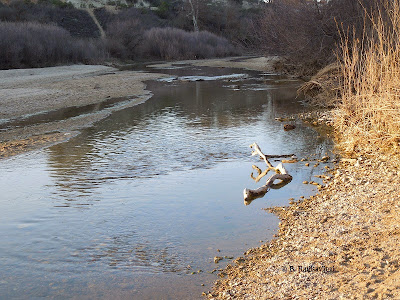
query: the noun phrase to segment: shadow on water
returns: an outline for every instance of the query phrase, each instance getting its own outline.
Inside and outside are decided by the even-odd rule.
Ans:
[[[274,118],[305,110],[294,96],[298,82],[271,75],[225,69],[189,68],[167,70],[174,76],[203,76],[247,73],[246,77],[236,81],[231,78],[215,81],[193,81],[147,82],[148,88],[155,94],[151,99],[140,105],[115,112],[68,141],[51,147],[45,151],[18,156],[1,162],[0,188],[3,192],[0,208],[6,217],[0,221],[0,230],[7,233],[0,248],[0,264],[1,270],[0,294],[10,297],[88,297],[165,298],[194,298],[209,287],[200,287],[201,282],[208,284],[217,277],[206,272],[220,266],[213,263],[215,255],[238,256],[247,248],[257,246],[258,241],[270,239],[277,227],[278,219],[260,209],[267,206],[287,204],[288,198],[311,195],[316,190],[301,183],[322,172],[323,164],[318,168],[308,168],[299,163],[286,166],[294,180],[282,189],[270,191],[263,199],[259,199],[247,207],[243,205],[243,187],[253,188],[259,185],[250,178],[251,165],[259,163],[250,154],[249,145],[256,141],[267,154],[295,153],[299,158],[313,154],[320,156],[331,149],[331,142],[321,137],[312,129],[296,123],[297,129],[287,132]]]

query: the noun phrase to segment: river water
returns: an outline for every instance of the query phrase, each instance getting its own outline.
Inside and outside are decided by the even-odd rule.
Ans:
[[[317,168],[307,167],[300,163],[286,165],[294,180],[282,189],[269,191],[265,197],[244,206],[242,189],[262,186],[250,178],[253,163],[264,169],[263,163],[250,155],[250,144],[257,142],[266,154],[295,154],[300,158],[315,154],[320,157],[332,148],[332,143],[311,128],[297,122],[295,131],[284,131],[281,123],[274,118],[306,110],[295,96],[299,82],[275,75],[239,70],[180,66],[157,71],[170,73],[172,78],[147,83],[154,95],[150,100],[137,106],[118,111],[67,141],[43,150],[23,154],[0,161],[0,235],[0,299],[66,298],[171,299],[195,299],[200,297],[201,292],[209,290],[217,275],[208,273],[225,265],[231,260],[226,258],[217,265],[213,261],[214,256],[240,256],[246,250],[272,238],[278,227],[278,218],[261,208],[288,204],[288,199],[315,194],[315,186],[301,184],[303,180],[317,180],[312,176],[323,173],[323,163]]]

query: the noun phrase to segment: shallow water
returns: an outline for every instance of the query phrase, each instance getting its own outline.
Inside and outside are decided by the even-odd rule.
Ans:
[[[116,112],[68,141],[41,151],[28,153],[0,161],[0,208],[2,215],[0,222],[1,241],[0,248],[0,294],[2,298],[22,298],[29,299],[42,297],[75,298],[179,299],[200,297],[201,291],[207,291],[217,275],[206,273],[227,263],[227,258],[218,265],[213,262],[213,256],[241,256],[245,250],[271,238],[276,231],[278,220],[276,216],[267,213],[261,208],[288,204],[288,199],[311,195],[316,190],[312,186],[301,184],[303,180],[316,180],[313,175],[322,174],[323,163],[317,168],[306,167],[301,163],[286,165],[294,181],[279,190],[272,190],[248,206],[243,205],[243,188],[256,188],[263,183],[254,183],[250,176],[253,163],[264,169],[263,163],[250,155],[250,143],[257,142],[266,154],[296,154],[299,158],[315,154],[321,156],[331,149],[331,141],[321,137],[314,130],[299,123],[294,131],[283,131],[283,125],[273,118],[305,110],[294,94],[299,83],[278,76],[239,70],[181,67],[167,70],[172,75],[171,80],[147,83],[155,96],[143,104]]]

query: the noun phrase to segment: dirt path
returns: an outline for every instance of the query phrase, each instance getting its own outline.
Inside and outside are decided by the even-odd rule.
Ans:
[[[102,39],[105,39],[106,35],[101,25],[98,20],[93,11],[93,9],[87,8],[86,9],[86,10],[94,22],[97,26],[98,28]]]

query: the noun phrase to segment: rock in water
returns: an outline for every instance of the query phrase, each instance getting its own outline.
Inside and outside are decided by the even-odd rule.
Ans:
[[[292,130],[296,128],[296,126],[291,124],[285,124],[284,126],[284,130],[287,131]]]

